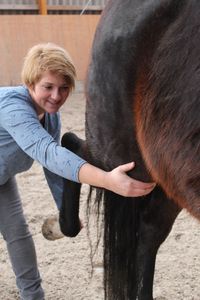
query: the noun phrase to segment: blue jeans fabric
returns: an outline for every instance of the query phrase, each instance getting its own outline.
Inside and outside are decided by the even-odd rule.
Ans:
[[[41,280],[37,265],[37,261],[34,243],[24,216],[20,197],[19,195],[15,178],[10,178],[5,184],[0,186],[0,231],[3,237],[6,242],[9,255],[13,270],[15,274],[16,278],[16,283],[19,290],[20,296],[22,300],[44,300],[44,292],[41,286]]]

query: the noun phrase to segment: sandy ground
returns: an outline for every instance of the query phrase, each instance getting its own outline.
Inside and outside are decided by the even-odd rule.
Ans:
[[[35,242],[40,272],[43,279],[43,284],[46,294],[46,300],[103,300],[102,270],[102,247],[100,246],[94,258],[94,272],[91,278],[90,242],[89,238],[85,227],[76,238],[65,238],[55,241],[48,241],[42,236],[41,227],[44,219],[48,216],[56,213],[56,208],[44,178],[41,166],[35,163],[29,172],[18,175],[17,179],[18,181],[26,217]],[[154,296],[156,300],[200,300],[200,257],[199,253],[200,249],[200,224],[185,212],[182,212],[177,219],[171,232],[168,238],[161,247],[157,256],[155,279]],[[85,103],[84,94],[77,92],[71,96],[69,100],[62,109],[63,131],[72,131],[84,138],[84,115]],[[0,236],[0,300],[10,300],[19,299],[15,284],[15,280],[10,266],[4,241]],[[86,223],[86,216],[85,212],[88,187],[83,185],[81,199],[81,217],[84,223]],[[94,246],[96,239],[96,228],[94,223],[91,227],[91,235]]]

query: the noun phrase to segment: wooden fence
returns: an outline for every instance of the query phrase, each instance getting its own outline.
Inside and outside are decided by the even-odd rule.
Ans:
[[[105,6],[108,0],[28,0],[30,1],[22,0],[0,0],[0,14],[40,14],[44,15],[49,14],[89,14],[94,13],[99,14]]]
[[[38,43],[45,42],[54,42],[65,48],[71,55],[77,70],[77,79],[81,81],[85,80],[94,33],[100,16],[98,15],[48,15],[43,16],[41,15],[2,15],[0,18],[0,34],[1,38],[0,49],[0,64],[1,68],[0,77],[0,86],[11,85],[15,85],[21,83],[20,76],[23,58],[29,48]]]

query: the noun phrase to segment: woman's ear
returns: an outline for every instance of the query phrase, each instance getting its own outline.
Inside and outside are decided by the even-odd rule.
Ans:
[[[35,84],[34,86],[34,84],[31,84],[27,85],[28,90],[30,91],[34,91]]]

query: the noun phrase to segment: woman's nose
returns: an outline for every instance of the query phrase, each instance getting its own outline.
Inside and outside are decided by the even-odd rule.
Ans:
[[[60,100],[61,96],[59,90],[60,89],[54,89],[52,92],[51,96],[53,100]]]

